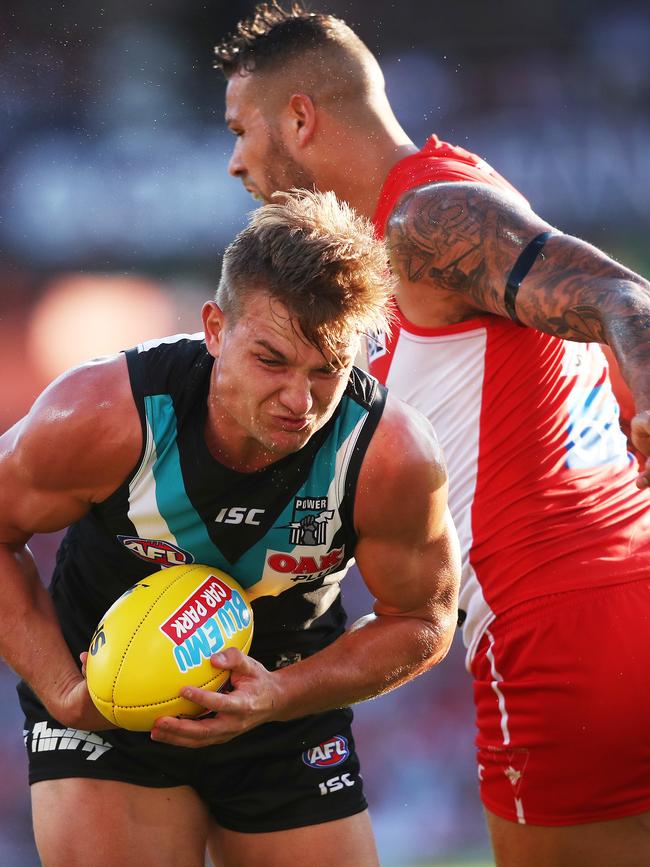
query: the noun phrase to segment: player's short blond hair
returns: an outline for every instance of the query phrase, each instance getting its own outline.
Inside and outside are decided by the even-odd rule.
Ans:
[[[247,227],[240,232],[224,253],[221,279],[216,295],[216,301],[224,312],[236,318],[242,311],[244,300],[253,292],[263,291],[283,304],[298,324],[305,338],[322,351],[334,353],[357,335],[386,331],[390,316],[390,300],[394,287],[394,278],[389,271],[386,247],[375,236],[370,222],[356,214],[350,206],[338,200],[332,192],[320,193],[295,189],[288,193],[275,193],[274,201],[253,212]]]

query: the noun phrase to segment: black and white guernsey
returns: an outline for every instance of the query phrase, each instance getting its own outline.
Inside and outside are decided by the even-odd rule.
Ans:
[[[345,620],[338,585],[354,552],[353,506],[359,469],[384,407],[385,391],[374,378],[354,367],[347,389],[334,415],[301,450],[253,473],[241,473],[223,466],[209,452],[204,435],[212,360],[200,335],[181,335],[144,343],[126,353],[132,390],[142,423],[143,447],[139,462],[128,478],[111,496],[70,527],[59,550],[51,590],[68,644],[75,655],[85,649],[102,614],[128,587],[162,567],[195,562],[218,567],[238,580],[253,600],[255,635],[251,654],[270,667],[312,653],[331,642],[343,631]]]

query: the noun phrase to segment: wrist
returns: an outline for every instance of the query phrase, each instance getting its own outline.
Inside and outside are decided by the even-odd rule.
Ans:
[[[51,715],[60,722],[73,727],[75,720],[70,717],[75,714],[80,684],[86,684],[80,670],[74,669],[60,675],[40,691],[36,687],[35,690]]]
[[[301,681],[300,676],[294,671],[301,663],[296,663],[276,670],[271,673],[272,694],[271,698],[272,712],[272,721],[284,722],[298,717],[307,715],[310,711],[301,710],[297,689]]]

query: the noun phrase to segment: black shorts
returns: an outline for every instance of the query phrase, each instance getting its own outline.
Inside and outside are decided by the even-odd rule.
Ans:
[[[225,744],[198,749],[176,747],[152,741],[148,734],[114,730],[90,733],[64,727],[51,718],[29,688],[22,683],[18,689],[22,708],[26,716],[25,743],[28,755],[30,784],[43,780],[79,777],[120,781],[143,786],[160,788],[190,785],[208,806],[216,822],[223,827],[240,832],[268,832],[306,826],[354,815],[367,808],[351,727],[352,713],[351,709],[337,710],[290,721],[265,724]]]

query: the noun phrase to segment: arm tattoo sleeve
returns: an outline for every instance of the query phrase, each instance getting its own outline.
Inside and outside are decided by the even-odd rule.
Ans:
[[[431,288],[432,299],[440,294],[462,296],[469,312],[478,310],[502,316],[512,315],[512,295],[506,299],[507,282],[524,250],[535,238],[552,230],[522,200],[494,188],[465,182],[426,185],[405,193],[389,218],[387,237],[392,263],[404,292],[413,284],[418,285],[417,303],[426,303],[427,293],[421,289]],[[523,324],[569,341],[609,343],[631,388],[650,405],[650,347],[650,283],[588,243],[553,230],[545,246],[538,254],[520,283],[516,304],[516,317]]]

